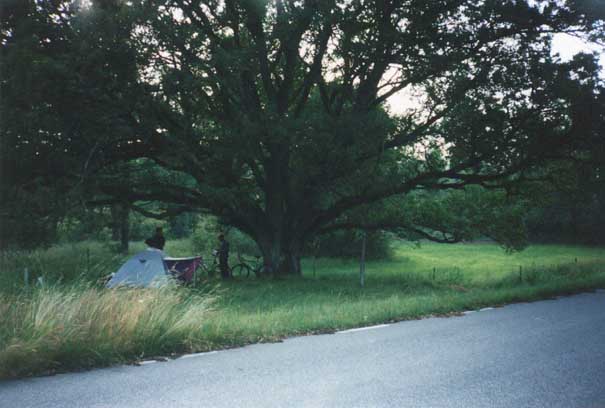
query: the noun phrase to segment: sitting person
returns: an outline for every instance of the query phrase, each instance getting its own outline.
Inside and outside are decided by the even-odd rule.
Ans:
[[[163,231],[162,227],[157,227],[156,230],[155,234],[151,237],[145,240],[145,244],[152,248],[163,250],[163,249],[165,245],[165,239],[163,235]]]

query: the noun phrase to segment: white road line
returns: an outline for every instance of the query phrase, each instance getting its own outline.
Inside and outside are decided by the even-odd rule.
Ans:
[[[464,311],[463,314],[465,315],[469,314],[476,313],[476,310],[467,310],[469,311]]]
[[[480,313],[482,311],[492,310],[495,308],[491,307],[487,307],[485,308],[479,309]]]
[[[159,362],[156,360],[148,360],[144,361],[138,362],[138,365],[146,365],[155,363]]]
[[[335,332],[338,334],[348,333],[362,331],[370,330],[380,328],[387,327],[390,325],[386,324],[381,324],[379,325],[370,326],[364,327],[351,329]]]
[[[219,351],[208,351],[210,352],[206,352],[196,353],[184,355],[178,358],[190,358],[203,356],[217,353]]]

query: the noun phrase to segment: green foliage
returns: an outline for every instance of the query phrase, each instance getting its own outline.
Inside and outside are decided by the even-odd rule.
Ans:
[[[117,200],[144,211],[143,205],[169,216],[185,211],[210,213],[259,242],[267,265],[277,272],[293,266],[307,240],[344,220],[348,229],[366,227],[355,213],[373,206],[387,206],[376,217],[410,234],[450,242],[485,234],[513,249],[523,248],[522,206],[505,205],[497,194],[442,192],[474,183],[492,188],[517,182],[520,174],[549,158],[567,154],[581,157],[603,133],[605,94],[596,55],[581,55],[565,63],[552,54],[550,32],[580,31],[597,41],[605,39],[603,16],[581,2],[554,2],[539,7],[528,1],[411,1],[393,3],[336,1],[281,2],[277,13],[273,2],[239,2],[233,7],[216,7],[214,2],[90,1],[85,14],[78,9],[84,2],[57,1],[8,2],[2,9],[0,107],[2,142],[2,199],[19,189],[35,195],[32,182],[47,186],[59,197],[77,185],[85,199],[105,204]],[[383,107],[388,96],[407,88],[418,94],[418,108],[392,118]],[[2,215],[21,216],[18,199]],[[213,245],[197,234],[198,247],[206,251]],[[175,237],[187,233],[173,220]]]
[[[361,254],[363,235],[363,231],[357,230],[342,230],[318,236],[308,244],[305,250],[305,256],[312,256],[340,258],[360,258]],[[367,233],[366,242],[366,258],[372,260],[385,259],[389,259],[392,254],[392,234],[379,231]]]
[[[92,208],[73,212],[62,219],[57,228],[58,241],[62,243],[69,242],[76,242],[89,240],[100,241],[109,241],[111,238],[111,232],[109,223],[107,221],[108,216],[107,212],[97,208]]]
[[[99,154],[108,138],[123,141],[132,135],[130,124],[135,119],[132,114],[137,101],[137,82],[138,70],[131,45],[126,38],[130,25],[127,21],[127,9],[113,5],[94,2],[89,13],[80,13],[81,2],[60,0],[50,2],[28,1],[11,1],[2,3],[0,12],[2,23],[0,31],[0,95],[0,175],[0,223],[2,227],[2,241],[27,247],[50,243],[53,229],[62,218],[68,215],[76,202],[90,200],[98,184],[92,180],[84,181],[98,162],[109,159],[105,154]],[[67,232],[81,239],[96,236],[86,225],[90,220],[81,216],[82,231],[79,225]]]
[[[107,220],[111,217],[108,208],[93,208],[95,207],[83,211],[73,212],[64,217],[58,225],[57,232],[59,242],[77,242],[87,240],[93,240],[97,241],[108,242],[112,240],[112,223]],[[128,216],[129,230],[129,237],[131,241],[143,241],[153,235],[157,227],[164,228],[167,239],[177,239],[184,238],[179,235],[185,231],[188,226],[182,225],[175,227],[177,232],[175,234],[172,228],[170,222],[161,221],[146,217],[136,212],[130,211]]]
[[[197,253],[202,253],[208,256],[219,246],[218,235],[223,233],[230,246],[230,252],[232,256],[238,253],[249,255],[259,255],[259,248],[253,239],[238,229],[223,224],[216,217],[210,216],[201,216],[190,239],[193,247]]]
[[[190,238],[193,247],[196,252],[201,254],[210,255],[214,249],[218,248],[218,241],[217,237],[221,233],[221,229],[216,218],[211,216],[201,216]]]
[[[228,230],[226,237],[230,245],[230,249],[232,256],[238,253],[245,255],[254,256],[260,256],[261,254],[257,244],[251,237],[236,228],[233,228]]]
[[[570,163],[558,163],[549,169],[553,176],[546,182],[519,186],[517,194],[530,198],[532,205],[532,209],[527,220],[528,229],[532,240],[542,242],[563,242],[581,244],[601,245],[605,243],[605,179],[601,176],[605,167],[605,144],[595,146],[589,151],[585,151],[586,161],[578,161]]]
[[[9,248],[13,247],[30,249],[49,245],[57,239],[57,225],[61,217],[62,210],[65,204],[64,197],[60,197],[55,190],[35,182],[26,189],[17,188],[6,184],[5,174],[0,173],[0,231],[0,248]]]
[[[56,225],[57,221],[54,217],[48,215],[39,217],[32,217],[32,214],[27,212],[15,211],[9,219],[8,217],[0,219],[0,248],[3,249],[30,249],[48,246],[57,239]]]
[[[129,217],[130,227],[130,234],[131,240],[136,241],[143,241],[148,238],[152,236],[155,232],[156,228],[161,227],[165,230],[165,236],[167,231],[169,231],[169,224],[163,221],[159,221],[155,219],[145,217],[135,212],[132,212]]]
[[[402,196],[393,196],[374,204],[361,207],[345,214],[335,221],[328,229],[348,228],[359,225],[371,230],[390,231],[403,238],[412,240],[425,239],[439,242],[452,243],[463,241],[471,241],[478,238],[488,237],[499,243],[508,250],[521,250],[528,245],[525,221],[528,210],[528,203],[524,198],[510,196],[503,189],[489,190],[479,186],[467,186],[463,188],[441,191],[418,191]]]
[[[168,221],[168,233],[169,237],[177,239],[188,238],[193,232],[197,224],[199,216],[193,213],[184,213],[171,218]]]

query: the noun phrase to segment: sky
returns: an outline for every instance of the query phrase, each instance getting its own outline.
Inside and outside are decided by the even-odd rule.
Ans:
[[[601,47],[595,44],[588,43],[576,37],[566,34],[555,34],[553,38],[553,45],[552,50],[553,54],[559,54],[562,61],[567,61],[573,58],[573,56],[581,52],[597,52],[601,55],[599,59],[603,78],[605,78],[605,50]],[[406,89],[388,98],[387,104],[391,112],[398,114],[403,113],[406,109],[410,109],[418,106],[414,99]]]

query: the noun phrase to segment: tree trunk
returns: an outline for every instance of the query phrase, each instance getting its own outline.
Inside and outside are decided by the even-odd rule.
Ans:
[[[265,274],[273,275],[274,276],[279,274],[280,270],[282,250],[281,249],[281,243],[279,239],[271,239],[267,237],[267,238],[259,240],[259,246],[261,250],[263,259],[264,271]]]
[[[130,210],[127,204],[120,204],[119,219],[120,243],[119,250],[123,253],[127,253],[129,248],[129,238],[130,234],[129,221],[129,216]]]
[[[119,241],[121,233],[120,232],[120,204],[112,204],[110,208],[111,220],[112,241]]]
[[[283,265],[282,269],[284,274],[300,276],[302,275],[301,262],[301,252],[302,245],[297,244],[291,244],[287,249],[284,254]]]
[[[265,272],[274,276],[297,275],[302,275],[301,260],[302,244],[297,243],[288,243],[279,238],[279,234],[273,234],[272,237],[266,237],[258,241],[263,257],[263,261],[265,268]]]

